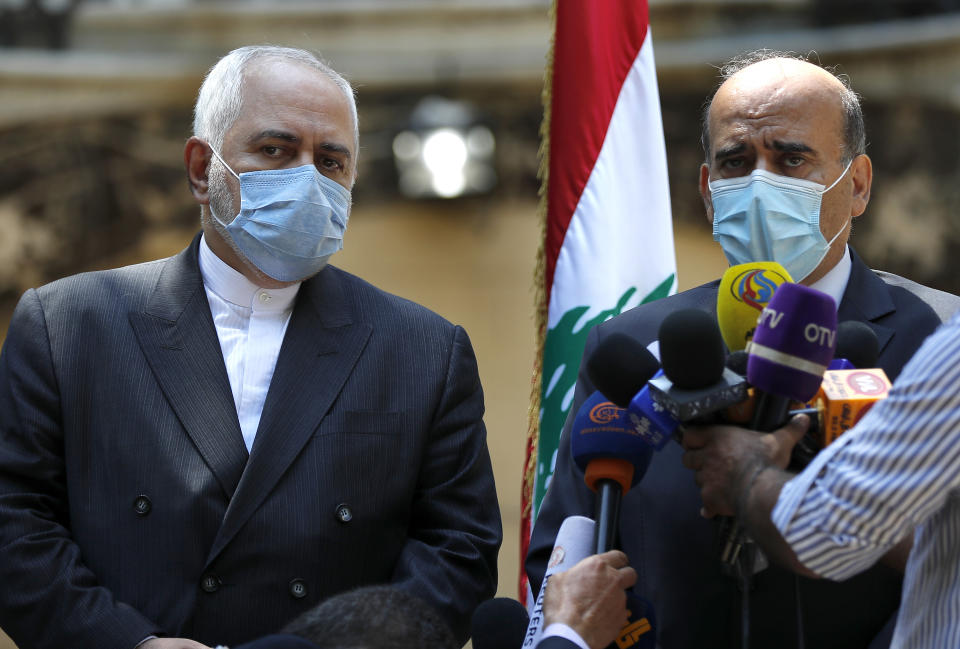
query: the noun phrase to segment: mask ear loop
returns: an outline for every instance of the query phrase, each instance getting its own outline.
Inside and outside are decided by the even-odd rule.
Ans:
[[[239,180],[240,179],[239,175],[235,173],[233,169],[229,166],[213,146],[208,143],[209,148],[213,154],[224,166],[227,170]]]
[[[837,185],[851,167],[853,159],[851,159],[839,177],[828,187],[821,193],[821,196],[829,191]],[[835,242],[840,235],[852,222],[852,218],[849,218],[838,231],[830,240],[827,244],[828,248]]]
[[[842,178],[846,175],[847,171],[851,168],[853,159],[851,159],[846,166],[844,170],[832,184],[824,189],[821,195],[829,191],[839,183]]]
[[[239,180],[241,179],[224,160],[214,147],[208,143],[207,144],[213,154],[227,170]],[[229,224],[224,222],[215,212],[211,203],[208,207],[212,216],[222,227],[226,228]]]

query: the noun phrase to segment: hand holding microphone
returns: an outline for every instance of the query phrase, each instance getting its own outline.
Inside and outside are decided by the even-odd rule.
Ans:
[[[755,332],[747,346],[747,379],[756,391],[756,401],[750,428],[764,432],[774,431],[786,421],[790,403],[794,401],[805,403],[816,394],[827,366],[833,356],[836,343],[836,305],[832,298],[823,293],[798,284],[785,283],[780,285],[760,315]],[[730,428],[725,431],[715,431],[718,438],[701,447],[696,437],[690,444],[691,455],[685,456],[684,464],[698,472],[697,480],[705,497],[713,498],[713,490],[729,496],[732,490],[747,491],[763,467],[773,465],[772,458],[744,452],[737,446],[746,444],[745,439],[754,433]],[[739,526],[734,525],[728,532],[721,554],[722,562],[732,566],[737,562],[742,542]],[[783,439],[767,440],[790,443],[790,449],[796,442],[792,435],[801,424],[797,422],[786,427]],[[735,511],[736,503],[724,498],[718,498],[721,511]],[[727,465],[719,475],[711,475],[710,468],[718,458]],[[805,416],[802,424],[804,432],[809,422]]]
[[[806,432],[810,419],[805,415],[797,415],[781,428],[770,433],[764,433],[729,425],[696,426],[687,429],[683,437],[684,454],[682,460],[684,466],[695,471],[695,479],[701,491],[703,506],[702,514],[708,518],[719,516],[735,516],[759,471],[768,467],[787,468],[793,446]]]
[[[619,551],[609,551],[602,554],[587,557],[565,572],[555,574],[550,580],[544,603],[545,624],[562,623],[572,627],[592,649],[602,649],[616,640],[630,619],[630,612],[627,607],[627,595],[625,591],[636,583],[637,575],[634,569],[629,566],[626,555]]]

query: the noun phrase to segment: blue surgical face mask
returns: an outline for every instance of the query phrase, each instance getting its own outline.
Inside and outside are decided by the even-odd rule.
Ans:
[[[211,209],[211,213],[226,230],[242,254],[267,276],[282,282],[300,281],[314,275],[322,269],[332,255],[340,250],[350,211],[351,194],[348,189],[324,176],[312,165],[286,169],[253,171],[236,174],[216,151],[211,148],[215,156],[240,181],[241,199],[240,213],[227,225]]]
[[[820,211],[822,196],[839,182],[850,168],[851,161],[840,176],[828,187],[811,181],[783,176],[757,169],[747,176],[713,181],[709,182],[714,215],[713,222],[713,239],[719,242],[730,264],[734,265],[759,261],[774,261],[783,265],[794,281],[799,282],[815,270],[826,255],[831,245],[847,227],[848,222],[827,242],[820,228]]]

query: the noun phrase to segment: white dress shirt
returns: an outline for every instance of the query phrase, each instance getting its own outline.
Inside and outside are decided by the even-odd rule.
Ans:
[[[284,335],[289,322],[300,283],[279,289],[265,289],[254,284],[218,257],[208,246],[205,237],[201,237],[199,252],[199,266],[226,367],[246,448],[249,452],[252,448]]]
[[[845,247],[844,255],[831,270],[809,287],[827,294],[834,299],[838,309],[849,280],[852,269],[852,261],[849,247]]]

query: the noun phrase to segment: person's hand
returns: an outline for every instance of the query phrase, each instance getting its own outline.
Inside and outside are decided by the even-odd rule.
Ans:
[[[566,571],[552,575],[547,583],[544,604],[544,628],[552,623],[563,623],[574,629],[592,649],[602,649],[614,641],[628,620],[625,589],[635,584],[637,579],[636,571],[628,565],[627,555],[615,550],[585,558]]]
[[[682,459],[684,466],[695,471],[695,481],[700,488],[703,505],[702,514],[707,518],[717,515],[734,516],[737,512],[738,501],[763,469],[773,466],[784,470],[788,464],[793,446],[802,438],[809,426],[810,420],[806,415],[796,415],[787,425],[769,434],[761,433],[732,426],[694,426],[685,428],[682,443],[686,450]]]
[[[200,643],[189,639],[177,638],[153,638],[137,646],[137,649],[212,649],[206,645]]]

